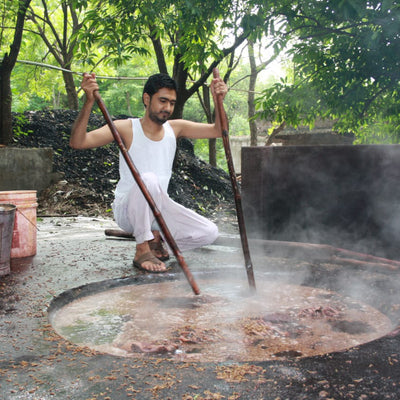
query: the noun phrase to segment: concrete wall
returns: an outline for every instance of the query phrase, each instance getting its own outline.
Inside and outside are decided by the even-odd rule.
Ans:
[[[331,133],[314,133],[284,134],[279,134],[272,142],[276,144],[280,144],[284,146],[293,145],[334,145],[345,144],[352,145],[354,138],[351,136],[346,136],[337,134]]]
[[[19,190],[37,190],[38,193],[49,186],[57,177],[53,172],[53,150],[50,148],[24,148],[0,147],[0,191]]]
[[[241,171],[241,151],[242,147],[251,145],[250,144],[250,137],[248,136],[230,136],[229,139],[231,150],[232,158],[235,170],[235,171],[238,175]]]
[[[326,146],[250,147],[242,148],[242,192],[244,213],[249,237],[269,239],[328,244],[349,249],[383,256],[399,258],[400,222],[400,145],[359,146],[334,145]]]
[[[236,173],[239,174],[241,173],[241,167],[242,157],[241,153],[242,147],[246,147],[250,146],[250,136],[229,136],[232,157]],[[257,146],[265,146],[265,136],[258,136],[257,141]]]
[[[336,134],[332,132],[320,133],[311,133],[294,134],[293,133],[287,134],[279,134],[273,141],[273,146],[306,145],[332,145],[347,144],[351,145],[353,141],[354,137],[348,137]],[[230,144],[233,161],[236,173],[241,174],[241,161],[242,163],[241,151],[242,147],[246,147],[250,146],[250,136],[229,136]],[[266,136],[259,135],[257,139],[257,146],[265,146]]]

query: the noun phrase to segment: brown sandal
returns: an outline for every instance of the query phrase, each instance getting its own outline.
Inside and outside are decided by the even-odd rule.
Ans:
[[[165,261],[169,260],[170,257],[167,250],[166,249],[163,244],[162,241],[155,241],[153,240],[148,242],[149,244],[149,246],[152,251],[153,255],[161,261]],[[160,256],[157,256],[156,252],[160,254]]]
[[[154,264],[159,265],[163,263],[149,251],[141,256],[136,260],[133,261],[133,266],[142,271],[150,273],[163,273],[167,272],[171,268],[167,268],[163,270],[151,270],[146,268],[142,266],[143,263],[149,261],[153,263]]]

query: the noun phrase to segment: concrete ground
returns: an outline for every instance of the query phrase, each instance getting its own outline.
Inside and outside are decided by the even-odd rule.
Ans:
[[[74,399],[78,400],[101,399],[228,399],[400,399],[400,337],[397,331],[376,341],[343,352],[302,359],[295,358],[253,363],[186,363],[172,362],[162,357],[150,357],[143,359],[125,358],[96,353],[68,342],[57,335],[49,324],[47,310],[52,300],[69,289],[90,283],[116,278],[127,277],[137,273],[131,266],[134,250],[134,241],[105,238],[104,229],[116,227],[111,220],[88,218],[45,218],[39,222],[37,255],[31,260],[13,263],[11,275],[0,278],[0,399]],[[184,254],[186,261],[193,273],[207,269],[242,268],[241,250],[227,254],[223,247],[228,241],[237,242],[237,235],[223,232],[220,246],[212,246]],[[374,283],[385,284],[386,273],[378,276]],[[392,278],[388,278],[392,289],[398,294]],[[256,257],[256,271],[260,260]],[[316,269],[314,278],[320,273]]]

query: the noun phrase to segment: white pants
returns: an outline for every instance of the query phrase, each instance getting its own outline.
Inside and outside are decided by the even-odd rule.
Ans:
[[[218,236],[218,228],[214,223],[203,217],[191,210],[186,208],[172,200],[161,188],[157,176],[153,173],[143,173],[141,177],[153,199],[178,247],[182,251],[188,250],[213,243]],[[129,193],[121,198],[116,199],[113,204],[114,217],[117,224],[125,231],[134,235],[137,244],[154,239],[153,232],[155,224],[155,217],[148,203],[135,181]],[[165,240],[163,232],[160,229],[160,233]]]

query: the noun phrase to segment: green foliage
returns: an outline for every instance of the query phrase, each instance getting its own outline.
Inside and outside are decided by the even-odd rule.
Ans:
[[[148,48],[142,46],[146,38],[139,25],[141,16],[138,10],[138,2],[134,1],[126,1],[92,2],[76,0],[76,7],[85,11],[85,16],[82,28],[77,33],[78,42],[77,45],[77,56],[82,60],[89,65],[96,65],[98,59],[103,59],[106,64],[111,64],[119,66],[130,59],[130,55],[135,54],[148,55]]]
[[[18,62],[12,73],[11,82],[13,97],[12,110],[16,112],[22,112],[26,110],[38,110],[48,108],[67,108],[64,83],[61,74],[57,71],[26,65]],[[20,53],[20,59],[28,58],[27,53],[30,51],[24,46]],[[43,50],[43,46],[38,46],[35,47]],[[33,57],[37,54],[35,49]]]
[[[27,131],[23,130],[23,127],[27,124],[27,120],[25,116],[22,114],[18,114],[15,116],[15,120],[13,126],[13,134],[18,137],[19,136],[26,136],[33,132],[30,130]]]
[[[374,1],[339,1],[303,2],[283,1],[274,5],[273,12],[283,18],[280,33],[285,41],[290,33],[293,40],[289,53],[292,57],[295,68],[295,79],[291,82],[286,81],[278,83],[266,91],[258,103],[262,116],[279,122],[284,120],[295,125],[301,122],[310,123],[318,116],[337,119],[336,128],[342,132],[351,131],[364,136],[366,126],[383,120],[399,138],[400,112],[400,60],[398,56],[400,52],[400,8],[397,0],[389,0],[384,2]]]
[[[131,80],[106,80],[98,79],[101,88],[102,96],[110,112],[115,115],[120,115],[141,116],[143,112],[142,93],[145,79]],[[135,55],[130,63],[115,69],[114,75],[122,77],[147,77],[149,74],[157,72],[156,66],[149,57],[143,57]]]
[[[297,85],[290,83],[287,78],[282,78],[281,80],[263,91],[263,96],[256,100],[257,109],[259,109],[258,116],[264,119],[273,121],[279,124],[285,121],[289,125],[296,127],[301,124],[305,124],[312,125],[317,115],[326,115],[327,111],[322,102],[318,101],[318,96],[312,85],[308,85],[303,82]]]
[[[400,33],[400,8],[398,0],[342,0],[304,1],[282,0],[278,2],[270,0],[218,0],[211,2],[200,0],[108,0],[99,2],[92,0],[31,0],[32,13],[27,21],[19,59],[28,59],[58,65],[57,57],[63,45],[54,38],[54,52],[50,51],[38,34],[39,25],[33,23],[33,16],[44,17],[46,4],[53,26],[42,24],[48,35],[52,29],[59,34],[66,28],[68,44],[78,39],[75,47],[71,48],[72,63],[70,68],[76,71],[94,70],[97,75],[146,76],[161,69],[162,61],[175,76],[182,72],[181,94],[186,102],[184,114],[187,119],[205,122],[205,115],[196,97],[192,96],[197,88],[191,82],[206,76],[212,63],[218,63],[229,55],[230,48],[248,36],[258,41],[269,34],[276,54],[287,48],[293,64],[287,78],[267,87],[257,103],[260,116],[278,122],[285,121],[292,125],[307,124],[311,126],[317,117],[336,119],[336,129],[342,132],[356,132],[359,143],[397,143],[400,137]],[[63,77],[59,71],[17,64],[12,74],[13,110],[21,112],[27,109],[64,108],[68,106]],[[143,81],[123,81],[99,80],[104,98],[112,114],[142,115],[143,110],[141,95]],[[245,61],[231,74],[230,83],[234,85],[225,102],[230,122],[231,135],[248,135],[247,94],[248,81],[239,79],[248,74]],[[3,54],[9,51],[18,2],[10,1],[1,10],[0,49]],[[207,142],[194,145],[208,159]],[[65,14],[65,8],[70,6],[76,19],[71,18],[72,12]],[[159,54],[153,46],[158,40],[161,46]],[[75,86],[79,87],[81,77],[75,77]],[[219,64],[223,70],[227,69],[228,62]]]
[[[366,125],[360,128],[357,132],[357,138],[354,144],[399,144],[399,127],[394,128],[392,123],[389,123],[385,121],[376,121],[375,123]]]
[[[196,122],[207,123],[207,119],[197,96],[192,96],[194,97],[189,98],[185,104],[184,112],[183,114],[183,118]]]
[[[145,56],[150,54],[149,47],[145,44],[151,39],[161,39],[165,41],[165,53],[172,57],[178,56],[186,63],[192,63],[195,56],[196,60],[206,60],[209,56],[217,57],[221,56],[220,52],[212,39],[216,33],[216,26],[215,22],[227,9],[229,2],[225,0],[210,2],[191,0],[181,0],[177,1],[163,0],[128,1],[124,0],[111,0],[97,3],[95,7],[86,10],[84,26],[79,33],[79,53],[87,62],[91,62],[93,45],[96,44],[98,49],[105,49],[107,54],[107,61],[120,66],[134,54]],[[76,1],[80,7],[88,6],[88,1]]]
[[[207,163],[209,159],[208,146],[208,139],[199,139],[194,141],[194,150],[196,155],[201,159]],[[217,167],[218,167],[227,171],[227,167],[224,147],[223,146],[222,140],[216,140],[216,151]]]

